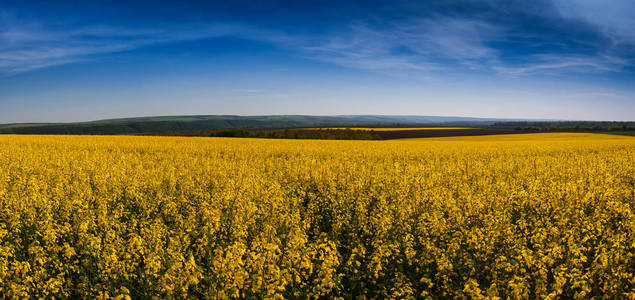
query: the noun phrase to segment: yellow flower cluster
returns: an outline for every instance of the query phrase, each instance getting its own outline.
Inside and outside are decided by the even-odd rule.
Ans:
[[[0,136],[0,297],[5,298],[231,298],[572,298],[635,298],[635,138],[585,134],[538,134],[519,137],[442,138],[417,141],[339,141],[111,136]]]

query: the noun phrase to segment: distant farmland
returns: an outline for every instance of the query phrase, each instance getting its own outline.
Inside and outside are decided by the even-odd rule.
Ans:
[[[180,133],[170,133],[162,135],[189,136],[228,137],[259,138],[303,139],[365,140],[387,140],[407,138],[443,137],[460,136],[472,136],[489,135],[510,134],[531,133],[538,132],[535,130],[517,130],[511,129],[452,127],[440,128],[442,127],[426,128],[419,127],[411,128],[407,127],[403,128],[370,128],[348,127],[325,127],[321,128],[287,128],[265,129],[227,129],[204,131],[199,131]]]
[[[349,130],[372,131],[399,131],[420,130],[448,130],[471,129],[476,129],[478,128],[464,127],[407,127],[323,127],[319,128],[305,128],[311,130]]]

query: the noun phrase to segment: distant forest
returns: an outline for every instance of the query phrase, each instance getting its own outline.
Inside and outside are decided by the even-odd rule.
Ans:
[[[492,127],[506,128],[513,128],[519,130],[559,131],[567,130],[568,131],[635,131],[635,122],[596,121],[514,121],[512,122],[497,122],[492,125]]]
[[[295,129],[260,130],[250,129],[226,129],[222,130],[217,130],[209,132],[201,132],[200,136],[221,137],[238,137],[261,138],[297,139],[316,139],[339,140],[378,140],[382,138],[375,133],[370,131],[366,131],[345,129],[325,129],[317,130]]]
[[[296,115],[262,116],[201,115],[199,116],[172,116],[117,119],[71,123],[46,123],[0,124],[0,134],[44,134],[111,135],[123,134],[132,135],[186,135],[280,138],[315,139],[378,139],[375,133],[366,132],[301,130],[302,128],[317,127],[420,127],[449,126],[472,127],[484,130],[498,130],[495,134],[503,131],[534,132],[564,131],[575,132],[601,132],[622,133],[632,135],[635,131],[635,122],[581,121],[555,121],[496,119],[430,116],[392,116],[370,115],[330,116],[308,116]]]

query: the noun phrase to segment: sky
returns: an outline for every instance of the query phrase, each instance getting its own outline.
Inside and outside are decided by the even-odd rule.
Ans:
[[[295,114],[318,115],[378,114],[391,115],[420,115],[579,120],[635,120],[635,1],[630,0],[442,1],[182,1],[0,1],[0,123],[31,122],[67,122],[138,116],[222,114],[247,115]]]

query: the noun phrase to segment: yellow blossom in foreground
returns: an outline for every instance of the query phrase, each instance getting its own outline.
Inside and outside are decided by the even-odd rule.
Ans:
[[[337,141],[115,136],[0,136],[0,297],[5,298],[244,298],[504,298],[635,298],[635,138],[593,134],[528,134],[520,135],[426,139],[407,141]]]

